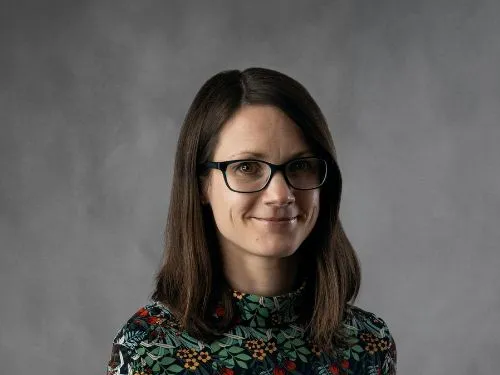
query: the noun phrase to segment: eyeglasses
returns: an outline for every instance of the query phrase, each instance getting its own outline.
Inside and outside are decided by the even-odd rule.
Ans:
[[[323,159],[315,157],[306,157],[302,158],[294,159],[279,165],[273,164],[265,161],[252,159],[246,159],[216,162],[207,162],[201,165],[207,168],[218,169],[222,171],[226,185],[232,191],[243,193],[249,193],[261,191],[266,187],[274,174],[278,171],[283,171],[286,182],[295,189],[302,190],[309,190],[318,188],[325,182],[327,174],[327,162]]]

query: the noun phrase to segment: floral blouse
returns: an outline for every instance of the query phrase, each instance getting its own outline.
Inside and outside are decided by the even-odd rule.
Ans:
[[[298,317],[297,311],[302,301],[305,283],[300,288],[290,293],[273,297],[266,297],[232,291],[237,309],[237,324],[221,338],[209,343],[202,342],[183,332],[166,306],[158,301],[151,302],[136,312],[118,332],[113,342],[111,356],[107,366],[107,375],[163,375],[192,374],[200,375],[219,374],[223,375],[256,374],[282,375],[289,374],[350,374],[389,375],[396,374],[396,348],[394,340],[386,324],[380,317],[349,304],[342,324],[349,334],[349,347],[338,357],[331,357],[307,339],[301,326],[295,323]],[[218,306],[213,313],[215,320],[224,314],[224,309]]]

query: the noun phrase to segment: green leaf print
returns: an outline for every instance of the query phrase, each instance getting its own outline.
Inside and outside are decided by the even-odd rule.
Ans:
[[[180,366],[176,364],[170,366],[166,369],[168,373],[175,374],[180,372],[183,371],[183,368]]]
[[[301,360],[305,363],[307,363],[308,362],[307,357],[302,354],[298,352],[297,353],[297,354]]]
[[[245,300],[247,301],[249,306],[254,305],[255,305],[256,308],[256,304],[252,303],[253,302],[258,303],[260,299],[260,297],[256,295],[252,294],[249,294],[245,296]]]
[[[286,336],[281,332],[279,332],[276,337],[277,341],[277,342],[279,345],[284,344],[282,343],[286,341],[284,340],[287,340]]]
[[[242,368],[244,369],[248,369],[248,365],[243,361],[236,360],[237,365]]]
[[[245,350],[242,348],[237,346],[233,346],[229,348],[228,351],[233,354],[237,354],[242,352]]]
[[[219,351],[221,347],[219,342],[217,341],[214,342],[209,346],[211,350],[212,353],[215,353]]]
[[[247,361],[251,360],[253,358],[248,355],[244,353],[242,353],[237,355],[236,354],[235,358],[240,360]]]
[[[141,348],[140,346],[137,350],[137,353],[141,356],[145,354],[145,348],[141,346]]]
[[[305,355],[310,355],[311,353],[311,352],[307,347],[303,346],[298,348],[297,347],[297,351]]]
[[[168,366],[173,363],[175,362],[175,358],[169,357],[164,357],[160,360],[160,364],[164,366]]]
[[[361,346],[357,345],[356,345],[352,347],[352,350],[359,353],[363,352],[363,350]]]
[[[160,370],[160,365],[157,363],[156,362],[152,368],[152,371],[155,372],[159,372]]]
[[[152,355],[159,357],[163,357],[165,354],[165,348],[161,347],[155,347],[151,352]]]
[[[269,315],[269,310],[265,308],[260,308],[259,307],[258,312],[262,317],[267,318]]]

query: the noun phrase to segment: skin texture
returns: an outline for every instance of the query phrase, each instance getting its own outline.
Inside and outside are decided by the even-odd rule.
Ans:
[[[273,296],[289,292],[296,286],[297,267],[300,261],[296,251],[312,230],[318,217],[319,207],[320,188],[311,190],[296,190],[287,184],[281,172],[275,174],[265,189],[259,192],[243,194],[231,191],[225,184],[222,171],[212,169],[207,179],[203,182],[202,202],[211,206],[217,228],[217,234],[221,248],[225,274],[232,287],[243,292],[269,296]],[[241,159],[258,159],[280,164],[294,158],[294,154],[302,151],[310,150],[299,127],[283,112],[274,106],[264,105],[245,105],[223,126],[213,161],[223,161]],[[279,215],[298,216],[296,221],[279,229],[271,227],[266,223],[254,218],[266,218]],[[241,153],[245,151],[261,152],[265,156],[257,157]],[[313,156],[310,152],[301,156]]]

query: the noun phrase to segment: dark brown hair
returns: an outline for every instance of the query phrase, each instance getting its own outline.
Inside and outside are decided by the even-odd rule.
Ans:
[[[338,216],[342,186],[342,178],[337,164],[333,140],[321,110],[305,88],[291,77],[273,70],[253,67],[242,71],[236,70],[223,71],[210,78],[197,93],[188,111],[180,132],[175,159],[173,182],[165,234],[165,247],[164,260],[156,278],[157,284],[151,299],[164,303],[188,333],[206,342],[219,335],[230,327],[234,312],[230,290],[222,272],[222,264],[214,219],[210,208],[202,204],[200,198],[201,180],[208,172],[198,167],[203,163],[212,160],[220,131],[228,119],[243,105],[272,105],[282,110],[301,128],[308,144],[318,156],[328,161],[328,174],[326,182],[320,189],[320,208],[316,225],[297,251],[308,252],[301,271],[307,279],[305,307],[300,315],[310,339],[326,351],[331,352],[345,345],[341,324],[346,305],[357,297],[360,284],[360,266],[354,250],[344,232]],[[221,323],[216,327],[210,322],[209,316],[216,301],[222,301],[226,313]]]

